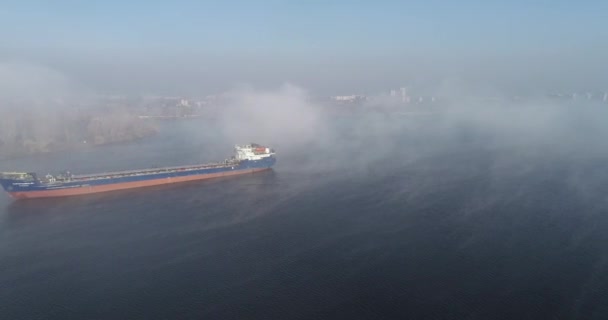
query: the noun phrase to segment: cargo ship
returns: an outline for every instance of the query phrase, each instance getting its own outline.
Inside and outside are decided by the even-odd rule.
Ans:
[[[73,196],[160,185],[252,173],[271,169],[276,162],[275,153],[273,149],[258,144],[252,143],[245,145],[236,145],[234,149],[235,153],[231,158],[218,163],[147,169],[82,175],[74,175],[68,171],[55,176],[48,174],[42,178],[32,172],[0,172],[0,183],[10,196],[16,199]]]

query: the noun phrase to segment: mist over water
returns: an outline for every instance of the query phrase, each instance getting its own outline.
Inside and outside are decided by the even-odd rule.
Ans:
[[[546,101],[480,101],[461,98],[424,114],[380,112],[372,108],[341,114],[313,100],[305,90],[292,84],[269,91],[241,87],[228,93],[224,110],[213,118],[161,123],[159,135],[135,142],[64,153],[55,153],[0,162],[0,170],[33,170],[43,173],[66,169],[82,173],[216,161],[230,155],[234,143],[258,142],[276,148],[278,161],[273,171],[240,177],[73,198],[15,202],[0,196],[0,313],[12,319],[119,318],[260,318],[466,318],[603,319],[606,315],[606,245],[608,174],[606,158],[607,107],[589,104],[557,104]]]
[[[57,174],[64,170],[82,174],[217,162],[232,156],[234,145],[255,142],[275,149],[278,161],[271,171],[234,177],[67,198],[14,201],[0,192],[0,319],[604,319],[608,319],[608,67],[607,1],[566,2],[562,1],[223,1],[121,2],[109,0],[93,2],[53,1],[3,1],[0,17],[0,170]]]

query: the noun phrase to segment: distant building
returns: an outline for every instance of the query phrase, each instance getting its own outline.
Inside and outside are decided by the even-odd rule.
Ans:
[[[346,95],[342,96],[334,96],[330,98],[333,100],[339,102],[355,102],[362,101],[366,100],[366,97],[361,95]]]
[[[603,100],[603,102],[607,102],[608,100],[608,93],[604,93]]]
[[[407,94],[407,88],[405,87],[401,87],[400,89],[401,97],[401,101],[405,103],[405,102],[409,102],[409,98]]]

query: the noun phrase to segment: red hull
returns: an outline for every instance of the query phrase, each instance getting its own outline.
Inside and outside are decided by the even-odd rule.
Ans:
[[[270,168],[258,168],[256,169],[250,169],[235,171],[228,171],[219,173],[191,176],[150,180],[104,185],[75,188],[52,190],[24,192],[9,192],[10,196],[17,199],[34,198],[60,197],[69,196],[82,195],[112,191],[145,187],[169,184],[191,181],[201,180],[227,176],[251,173],[267,170]]]

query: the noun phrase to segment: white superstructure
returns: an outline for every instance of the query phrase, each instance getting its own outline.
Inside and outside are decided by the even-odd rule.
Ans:
[[[245,145],[235,145],[235,158],[238,160],[261,160],[272,156],[275,154],[273,149],[266,147],[253,143]]]

